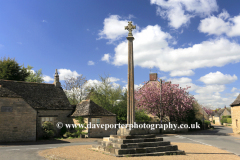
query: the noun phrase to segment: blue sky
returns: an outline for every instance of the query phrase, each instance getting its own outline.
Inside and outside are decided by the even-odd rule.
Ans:
[[[59,71],[60,79],[63,85],[63,78],[70,75],[77,76],[81,74],[87,78],[90,84],[99,80],[99,75],[110,74],[112,84],[126,87],[127,81],[127,42],[126,38],[128,33],[124,28],[130,20],[138,28],[132,33],[135,38],[134,43],[135,87],[141,86],[143,82],[149,80],[150,67],[152,67],[151,72],[158,73],[158,77],[176,84],[180,84],[181,87],[191,86],[190,93],[202,104],[214,108],[228,106],[233,102],[240,92],[239,72],[240,64],[240,13],[239,9],[240,1],[212,0],[171,0],[167,1],[161,0],[133,0],[129,1],[117,0],[112,1],[108,0],[69,1],[65,0],[39,1],[35,0],[29,1],[8,0],[10,1],[0,1],[0,57],[5,57],[15,58],[18,63],[25,66],[29,65],[34,66],[33,70],[41,69],[46,83],[53,83],[55,68]]]

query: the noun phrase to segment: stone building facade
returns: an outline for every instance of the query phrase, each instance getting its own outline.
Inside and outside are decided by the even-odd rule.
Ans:
[[[232,128],[234,133],[240,133],[240,94],[239,94],[235,101],[229,106],[231,106],[231,110],[232,124]]]
[[[35,141],[37,138],[42,136],[42,131],[41,126],[44,121],[50,121],[55,127],[57,122],[68,123],[73,123],[70,116],[73,112],[74,108],[70,104],[62,88],[60,83],[58,74],[56,69],[54,80],[54,84],[39,83],[35,83],[18,81],[4,80],[0,80],[0,142],[32,141]],[[61,131],[56,128],[57,134]]]
[[[91,127],[86,129],[87,135],[89,138],[98,137],[107,137],[111,135],[116,135],[116,130],[115,126],[112,128],[108,128],[106,131],[104,126],[104,128],[103,128],[100,126],[104,124],[111,125],[115,125],[116,123],[116,115],[99,106],[96,104],[91,100],[83,100],[82,102],[76,105],[76,108],[74,112],[71,116],[73,118],[73,122],[76,124],[78,124],[76,117],[80,117],[78,116],[84,117],[84,122],[87,124],[91,124]]]

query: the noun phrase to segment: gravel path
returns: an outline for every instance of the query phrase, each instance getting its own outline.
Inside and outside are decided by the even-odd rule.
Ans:
[[[186,153],[186,155],[163,156],[161,156],[161,160],[213,160],[215,159],[220,160],[224,160],[228,159],[233,160],[240,160],[240,157],[238,156],[223,150],[219,149],[215,147],[199,144],[185,143],[176,143],[172,142],[171,144],[176,145],[178,145],[179,150],[184,150]],[[100,152],[89,150],[90,147],[91,149],[91,145],[81,145],[77,146],[70,146],[51,149],[45,150],[39,152],[39,155],[51,160],[96,160],[94,159],[103,160],[111,160],[120,159],[119,157],[116,157],[104,154]],[[160,157],[148,156],[146,157],[121,157],[121,159],[129,159],[143,160],[147,160],[152,159],[150,160],[160,159]]]

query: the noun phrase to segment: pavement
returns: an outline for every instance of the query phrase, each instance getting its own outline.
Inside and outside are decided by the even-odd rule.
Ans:
[[[164,141],[187,143],[203,144],[206,146],[213,146],[227,151],[239,156],[240,158],[240,135],[228,136],[233,134],[231,127],[220,126],[214,125],[214,129],[202,130],[191,132],[179,134],[172,134],[156,135],[164,138]],[[47,140],[43,141],[18,143],[0,143],[0,160],[44,160],[44,158],[39,156],[38,153],[39,151],[54,148],[66,146],[83,145],[91,145],[96,144],[98,140],[103,138],[89,138],[87,139],[83,139],[61,140],[52,140],[47,141]]]

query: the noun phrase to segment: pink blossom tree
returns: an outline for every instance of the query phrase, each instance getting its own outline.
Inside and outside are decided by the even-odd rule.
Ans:
[[[205,107],[203,107],[204,111],[209,115],[212,115],[213,111],[212,109]]]
[[[180,121],[186,117],[187,111],[193,109],[194,97],[189,95],[189,93],[185,91],[191,87],[183,88],[177,88],[180,86],[177,84],[165,83],[165,81],[164,80],[161,88],[161,84],[157,81],[151,81],[151,83],[148,83],[144,82],[144,86],[135,92],[135,99],[136,99],[135,103],[137,108],[140,108],[145,110],[149,113],[160,118],[161,119],[165,116],[169,116],[171,120]],[[161,103],[160,104],[160,99],[161,99]],[[160,97],[161,94],[161,98]]]

